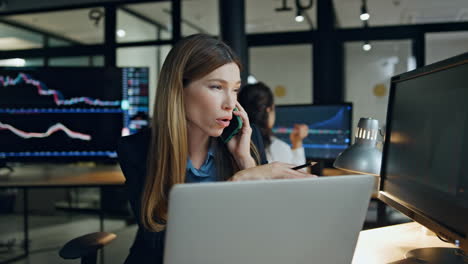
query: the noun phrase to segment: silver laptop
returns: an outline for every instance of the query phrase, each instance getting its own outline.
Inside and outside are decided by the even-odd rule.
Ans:
[[[169,210],[165,249],[164,264],[308,264],[313,263],[350,264],[359,232],[362,228],[376,177],[367,175],[350,175],[348,176],[324,177],[308,179],[233,182],[176,185],[170,195]]]

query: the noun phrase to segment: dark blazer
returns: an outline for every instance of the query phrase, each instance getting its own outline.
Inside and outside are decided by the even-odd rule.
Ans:
[[[147,154],[151,135],[151,131],[147,129],[136,134],[121,138],[117,149],[119,162],[124,175],[126,179],[126,185],[129,201],[139,227],[135,240],[126,259],[125,264],[144,263],[159,264],[163,264],[163,257],[165,237],[165,231],[159,232],[152,232],[144,228],[141,223],[139,218],[141,208],[140,204],[146,173],[146,166]],[[252,135],[252,141],[258,149],[260,154],[262,164],[266,164],[267,162],[262,139],[258,129],[252,125],[253,130]]]

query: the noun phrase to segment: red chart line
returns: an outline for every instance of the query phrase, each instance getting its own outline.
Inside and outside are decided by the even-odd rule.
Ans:
[[[0,130],[8,130],[12,132],[20,137],[27,139],[30,138],[44,138],[48,137],[56,132],[60,131],[64,131],[70,138],[80,139],[81,140],[90,141],[92,137],[90,135],[77,132],[71,130],[62,124],[61,123],[57,123],[50,127],[49,128],[46,132],[42,133],[36,132],[27,132],[16,128],[8,124],[7,124],[0,122]]]

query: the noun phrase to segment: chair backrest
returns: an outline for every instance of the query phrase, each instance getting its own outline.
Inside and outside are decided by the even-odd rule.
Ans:
[[[64,259],[74,259],[81,258],[81,264],[95,264],[97,261],[97,254],[98,250],[113,241],[116,237],[115,233],[101,232],[96,232],[81,236],[71,240],[64,245],[59,252],[59,255]]]

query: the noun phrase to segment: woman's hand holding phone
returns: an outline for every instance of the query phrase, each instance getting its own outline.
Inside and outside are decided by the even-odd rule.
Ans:
[[[228,150],[230,151],[237,163],[240,169],[244,169],[253,167],[256,165],[254,160],[250,153],[250,145],[251,139],[252,129],[250,125],[247,113],[241,105],[238,103],[236,104],[237,112],[236,109],[233,112],[233,119],[239,117],[242,121],[242,126],[238,133],[231,138],[227,143]]]
[[[250,146],[252,130],[247,113],[239,103],[237,102],[235,111],[233,113],[234,117],[232,118],[240,117],[242,121],[242,127],[235,136],[225,135],[225,139],[231,138],[227,142],[227,146],[241,170],[234,175],[231,179],[233,181],[270,179],[302,178],[318,177],[304,171],[295,169],[293,164],[290,164],[278,162],[274,162],[266,165],[256,166],[255,162],[250,153]]]
[[[274,163],[267,164],[246,169],[239,171],[229,180],[233,181],[256,180],[279,179],[284,179],[307,178],[313,178],[317,177],[317,176],[301,170],[294,169],[295,165],[286,163],[278,162],[272,162]]]
[[[302,147],[303,140],[306,136],[307,138],[309,128],[308,127],[306,124],[294,124],[294,127],[290,135],[290,140],[292,144],[292,149],[294,149]]]

